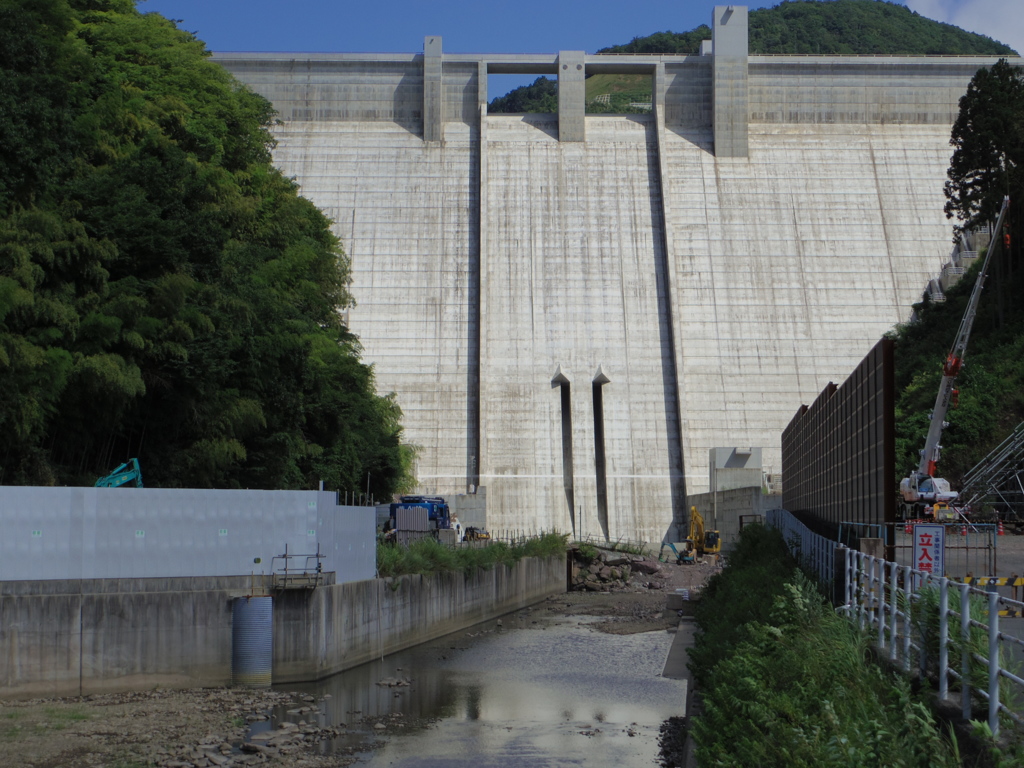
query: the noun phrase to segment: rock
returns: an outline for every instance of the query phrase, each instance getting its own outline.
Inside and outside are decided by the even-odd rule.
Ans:
[[[630,560],[628,557],[617,554],[612,554],[605,558],[605,564],[611,567],[616,567],[629,564]]]
[[[386,726],[382,723],[378,722],[373,726],[375,730],[385,730]]]
[[[638,571],[638,572],[650,575],[656,574],[661,570],[661,566],[657,563],[653,561],[645,559],[641,559],[633,562],[631,567],[633,571]]]

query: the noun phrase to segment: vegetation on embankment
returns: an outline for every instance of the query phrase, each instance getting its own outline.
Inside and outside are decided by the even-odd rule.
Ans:
[[[956,385],[958,392],[955,405],[947,413],[938,473],[959,487],[963,475],[1012,432],[1024,418],[1024,307],[1017,298],[1024,292],[1024,277],[1019,268],[1013,275],[988,276],[964,364]],[[944,304],[925,300],[915,306],[918,321],[898,328],[892,335],[896,342],[896,477],[904,477],[917,467],[942,374],[943,363],[953,344],[980,266],[976,264],[962,281],[948,291]],[[998,322],[998,293],[1004,293],[1003,323]]]
[[[89,485],[128,457],[139,456],[146,485],[270,489],[314,488],[359,489],[385,499],[406,485],[413,456],[401,443],[400,410],[392,398],[375,395],[372,369],[359,360],[359,346],[338,313],[349,305],[348,262],[324,215],[271,165],[273,107],[210,60],[202,42],[155,13],[140,14],[132,0],[13,0],[0,4],[0,483]]]
[[[565,553],[567,536],[553,531],[517,544],[495,541],[480,546],[454,547],[443,544],[432,538],[424,538],[408,546],[386,543],[377,543],[377,568],[379,577],[390,577],[411,574],[426,574],[440,572],[458,572],[469,573],[478,568],[489,569],[499,564],[511,566],[526,556],[544,558]]]
[[[945,186],[946,214],[957,222],[953,236],[967,229],[994,223],[1005,195],[1011,197],[1004,231],[995,233],[991,261],[963,365],[957,381],[958,397],[946,417],[949,425],[942,434],[943,452],[938,472],[958,488],[962,476],[1024,420],[1024,301],[1024,251],[1020,245],[1024,236],[1024,73],[1003,60],[989,68],[981,68],[973,77],[964,96],[950,137],[954,150]],[[917,466],[926,435],[945,360],[954,343],[981,265],[979,260],[967,275],[946,293],[945,303],[930,303],[927,294],[915,308],[917,321],[898,328],[891,334],[896,342],[896,476],[904,477]]]
[[[918,766],[925,768],[960,765],[954,745],[944,738],[928,706],[913,697],[907,680],[872,663],[867,640],[847,618],[837,615],[791,558],[780,533],[760,526],[747,526],[724,571],[710,579],[696,613],[700,632],[689,662],[704,704],[704,713],[692,721],[692,732],[700,765],[739,766]]]
[[[926,18],[900,4],[883,0],[786,0],[777,6],[751,11],[748,18],[750,54],[852,54],[927,55],[1015,55],[1014,49],[990,38]],[[650,101],[652,89],[649,77],[637,84],[634,76],[604,75],[601,83],[587,86],[588,113],[645,111],[629,104]],[[600,49],[597,53],[696,54],[703,40],[710,40],[713,32],[708,25],[701,25],[682,34],[664,30],[629,42]],[[533,84],[516,89],[492,101],[488,111],[494,113],[557,112],[557,88],[554,80],[539,77]]]

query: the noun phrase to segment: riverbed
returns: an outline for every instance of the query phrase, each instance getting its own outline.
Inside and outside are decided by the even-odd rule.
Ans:
[[[595,630],[598,617],[550,615],[525,611],[499,621],[493,621],[314,683],[287,688],[310,694],[318,703],[317,725],[325,727],[346,723],[343,735],[322,744],[322,752],[348,754],[362,743],[374,748],[356,752],[357,764],[366,768],[503,767],[614,765],[627,768],[658,765],[658,731],[663,720],[685,714],[686,683],[661,676],[674,635],[664,630],[626,635],[609,634]],[[295,715],[279,709],[274,718],[294,719]]]

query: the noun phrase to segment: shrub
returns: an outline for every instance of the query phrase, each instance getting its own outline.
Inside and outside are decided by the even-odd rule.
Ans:
[[[744,528],[738,547],[724,571],[706,588],[696,617],[702,630],[690,659],[696,675],[699,671],[705,712],[692,723],[698,761],[703,765],[728,766],[957,766],[954,748],[941,736],[930,709],[912,697],[907,680],[870,663],[868,638],[844,617],[836,615],[809,578],[794,565],[779,534],[759,527]]]
[[[785,581],[790,578],[796,566],[779,531],[760,525],[748,525],[742,530],[737,545],[728,560],[728,566],[710,579],[696,608],[696,619],[702,631],[699,643],[690,651],[690,667],[699,684],[703,684],[716,664],[728,655],[732,648],[743,639],[743,625],[752,621],[767,622],[774,601],[781,593]]]
[[[425,538],[406,546],[379,543],[377,547],[377,569],[379,577],[390,577],[408,574],[424,574],[440,572],[461,572],[468,573],[480,568],[488,569],[500,564],[511,566],[524,557],[547,557],[565,552],[567,536],[554,532],[514,545],[503,542],[492,542],[482,547],[456,548],[444,545],[432,538]]]

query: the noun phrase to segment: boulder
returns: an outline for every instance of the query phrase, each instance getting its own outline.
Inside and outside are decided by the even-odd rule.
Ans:
[[[627,565],[631,562],[629,557],[616,553],[607,556],[604,561],[607,566],[614,567]]]
[[[632,562],[631,569],[634,571],[650,575],[656,574],[661,570],[661,566],[657,562],[646,559],[640,559]]]

